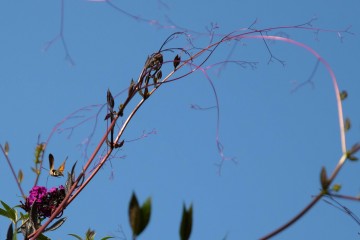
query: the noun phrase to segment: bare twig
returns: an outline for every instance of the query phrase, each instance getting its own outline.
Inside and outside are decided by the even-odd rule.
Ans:
[[[21,193],[22,197],[25,199],[26,197],[20,184],[20,182],[19,182],[14,169],[8,156],[8,154],[6,154],[5,150],[1,144],[0,143],[0,147],[7,162],[11,170],[13,176],[17,184],[18,188]]]

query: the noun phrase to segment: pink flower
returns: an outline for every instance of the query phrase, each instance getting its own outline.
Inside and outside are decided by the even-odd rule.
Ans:
[[[46,189],[46,187],[38,186],[33,187],[30,191],[29,195],[26,199],[25,204],[21,202],[21,206],[25,211],[29,212],[35,203],[36,203],[35,207],[39,210],[37,211],[39,215],[39,216],[48,217],[53,213],[53,212],[60,204],[65,197],[65,190],[63,186],[62,185],[58,187],[54,187],[49,190]]]
[[[42,198],[47,195],[47,191],[46,187],[39,186],[35,186],[30,190],[28,200],[30,205],[31,205],[35,202],[41,202]]]

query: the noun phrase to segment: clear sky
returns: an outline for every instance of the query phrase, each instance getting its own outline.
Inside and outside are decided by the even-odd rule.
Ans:
[[[224,162],[220,177],[216,165],[221,160],[216,145],[216,110],[198,111],[191,108],[192,103],[207,108],[215,105],[214,95],[206,78],[200,72],[162,87],[149,99],[133,120],[124,136],[125,145],[65,211],[68,220],[60,229],[48,235],[53,239],[69,239],[68,233],[83,234],[89,227],[97,231],[97,236],[114,235],[121,239],[131,239],[127,208],[132,191],[136,192],[141,203],[150,195],[154,205],[150,224],[139,239],[178,239],[178,231],[183,203],[194,205],[194,225],[191,239],[251,239],[257,239],[283,224],[307,205],[320,188],[319,176],[322,165],[331,173],[341,155],[340,140],[335,97],[331,79],[323,66],[319,66],[313,78],[314,86],[306,85],[292,93],[295,85],[308,80],[316,64],[316,59],[302,48],[283,42],[267,42],[272,54],[285,62],[284,66],[277,60],[268,63],[270,56],[265,44],[260,39],[247,39],[238,43],[233,53],[234,59],[257,63],[256,68],[228,65],[218,74],[215,68],[209,72],[217,91],[220,107],[220,139],[226,155],[237,160]],[[313,27],[337,31],[320,32],[299,29],[276,31],[269,33],[288,37],[311,46],[328,61],[336,75],[341,89],[347,90],[350,96],[344,103],[345,116],[352,120],[352,129],[347,135],[348,147],[360,140],[360,123],[359,106],[360,98],[359,67],[360,51],[359,0],[287,1],[283,0],[163,1],[111,1],[113,6],[101,1],[65,0],[63,33],[68,53],[59,39],[48,45],[60,32],[61,1],[1,1],[0,6],[1,51],[0,58],[0,106],[1,110],[0,141],[10,143],[10,158],[16,170],[21,168],[25,175],[23,187],[27,193],[32,186],[34,177],[30,170],[38,135],[45,141],[55,125],[72,112],[88,105],[105,103],[107,88],[115,95],[128,87],[131,79],[137,78],[148,55],[157,51],[167,36],[176,31],[189,30],[197,46],[205,47],[210,41],[207,29],[217,25],[216,34],[222,34],[248,27],[257,19],[254,29],[304,24],[315,18],[311,23]],[[359,239],[360,225],[341,210],[321,201],[314,209],[293,226],[273,239]],[[95,125],[93,119],[71,131],[56,132],[48,146],[47,153],[54,153],[57,165],[68,155],[67,170],[76,160],[81,167],[86,161],[84,155],[86,139]],[[13,206],[19,203],[21,197],[3,156],[0,156],[0,199]],[[359,163],[347,163],[335,182],[344,185],[340,193],[355,196],[360,192]],[[88,149],[89,156],[106,128],[103,111]],[[82,111],[62,127],[71,127],[96,113],[97,107],[89,111]],[[233,45],[225,43],[212,57],[209,63],[215,63],[225,59]],[[47,179],[44,173],[39,184],[49,187],[64,184],[65,179]],[[360,217],[360,204],[342,200],[341,203]],[[8,224],[1,218],[0,237],[4,237]],[[353,34],[342,33],[340,38],[337,32],[349,28]],[[117,104],[124,100],[125,95],[119,95],[115,100]],[[187,43],[179,41],[179,47],[184,47]],[[156,19],[161,25],[153,24]]]

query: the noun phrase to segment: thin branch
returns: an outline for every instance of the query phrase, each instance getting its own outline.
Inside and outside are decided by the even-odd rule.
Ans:
[[[317,61],[313,69],[313,70],[307,80],[295,86],[291,91],[291,93],[297,92],[296,91],[300,88],[301,88],[306,85],[309,84],[313,87],[314,87],[314,84],[313,79],[316,73],[319,66],[320,62],[318,59]]]
[[[324,65],[331,77],[335,93],[335,95],[337,103],[338,113],[338,117],[340,132],[341,149],[344,154],[346,153],[346,140],[345,135],[344,122],[342,106],[342,102],[340,98],[340,91],[337,82],[336,77],[331,67],[327,61],[323,58],[314,50],[308,46],[300,42],[287,38],[276,36],[261,36],[257,35],[249,36],[240,36],[236,35],[231,38],[238,37],[248,38],[263,39],[263,38],[282,41],[290,43],[298,46],[303,48],[312,54]]]
[[[65,60],[69,61],[69,62],[71,66],[75,66],[75,63],[70,54],[64,35],[64,0],[61,0],[60,17],[60,28],[59,32],[54,38],[47,42],[43,48],[43,49],[45,52],[56,42],[60,39],[64,49],[65,53]]]
[[[291,39],[277,36],[262,35],[262,32],[278,29],[287,28],[292,28],[307,29],[303,26],[294,26],[292,27],[287,26],[283,27],[252,31],[240,34],[234,34],[234,32],[224,36],[223,38],[216,42],[199,51],[184,61],[167,75],[161,82],[150,84],[144,77],[150,77],[151,71],[158,71],[161,66],[156,69],[150,65],[151,58],[147,60],[145,65],[134,88],[132,85],[125,103],[119,107],[123,110],[134,96],[143,89],[147,90],[149,86],[153,86],[153,89],[145,94],[129,115],[119,131],[113,144],[119,143],[122,136],[129,123],[139,109],[144,103],[146,99],[152,95],[162,84],[181,79],[199,70],[203,72],[207,77],[206,70],[203,66],[212,55],[219,45],[225,42],[247,38],[254,39],[261,39],[265,42],[265,39],[283,41],[304,48],[315,56],[327,69],[330,74],[334,87],[338,105],[338,113],[341,139],[341,143],[343,154],[329,180],[329,184],[336,177],[341,168],[344,164],[347,157],[344,126],[343,121],[343,114],[339,91],[337,84],[335,75],[330,66],[321,56],[312,49],[306,45]],[[79,181],[84,178],[86,172],[104,144],[109,134],[114,128],[118,119],[122,116],[122,112],[115,116],[110,125],[87,162],[79,176],[71,188],[63,201],[57,208],[47,222],[32,235],[32,239],[35,239],[61,211],[75,199],[78,194],[82,191],[97,173],[109,158],[114,148],[111,146],[87,178],[84,183],[78,186]],[[281,232],[290,226],[303,216],[307,212],[322,198],[324,193],[321,192],[298,214],[285,224],[279,228],[261,239],[267,239]],[[178,69],[188,65],[196,67],[180,76],[170,79]],[[205,59],[194,65],[193,61],[206,53]],[[222,154],[223,148],[217,136],[217,145],[218,149]],[[217,101],[218,121],[217,125],[219,128],[219,105]],[[162,53],[158,52],[150,56],[153,56]],[[210,82],[214,90],[215,90],[211,81]],[[309,28],[309,29],[314,30],[314,28]],[[105,2],[110,3],[110,1]],[[217,99],[216,92],[215,95]]]
[[[332,206],[336,208],[350,216],[359,226],[360,224],[360,218],[348,208],[340,203],[341,202],[336,201],[332,195],[327,195],[325,196],[331,200],[331,201],[335,202],[333,203],[325,199],[323,199],[323,201]]]
[[[332,193],[329,195],[336,198],[339,198],[349,200],[356,201],[360,201],[360,196],[351,196],[338,194]]]
[[[16,183],[17,183],[18,188],[21,193],[22,196],[25,200],[26,196],[27,195],[25,195],[21,186],[20,182],[19,182],[14,169],[8,156],[5,151],[5,150],[1,144],[0,143],[0,147],[7,162],[11,170],[11,171]]]
[[[295,216],[289,221],[285,224],[274,231],[260,238],[260,240],[264,240],[269,239],[273,237],[286,229],[296,222],[308,212],[323,196],[322,192],[321,194],[320,192],[302,211]]]

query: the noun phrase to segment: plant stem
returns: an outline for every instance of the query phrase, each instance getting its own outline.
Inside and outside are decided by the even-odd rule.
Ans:
[[[9,158],[4,149],[2,145],[0,143],[0,147],[11,170],[14,178],[20,191],[23,198],[25,199],[26,197],[20,184],[13,167]]]
[[[295,216],[289,221],[282,226],[272,232],[261,238],[260,239],[260,240],[264,240],[269,239],[273,237],[284,230],[291,226],[293,224],[303,216],[323,197],[323,193],[319,193],[302,211]]]

